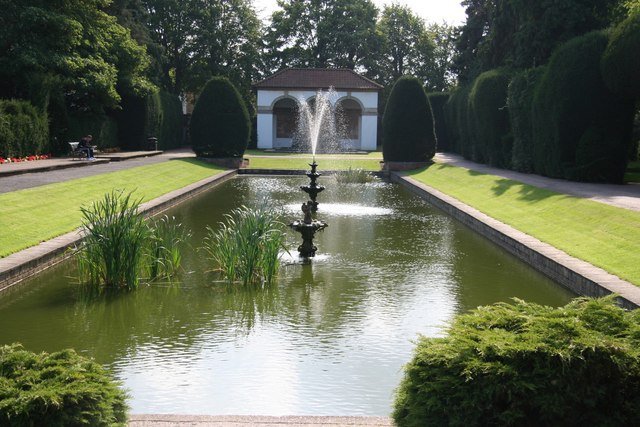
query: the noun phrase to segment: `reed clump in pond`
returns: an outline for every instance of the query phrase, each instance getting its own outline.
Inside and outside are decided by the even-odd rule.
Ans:
[[[249,283],[255,284],[270,283],[276,276],[280,266],[280,250],[286,250],[284,243],[285,239],[284,225],[277,220],[277,214],[265,204],[255,209],[244,206],[231,211],[217,230],[207,226],[208,232],[202,248],[213,265],[213,271],[219,271],[228,282],[241,282],[245,285]]]
[[[125,194],[121,191],[112,191],[89,207],[81,207],[83,218],[83,242],[75,249],[80,282],[95,288],[132,290],[139,286],[141,278],[148,277],[153,280],[162,277],[170,277],[178,272],[181,262],[180,247],[188,234],[174,218],[164,217],[150,224],[145,220],[143,214],[138,211],[140,200],[134,200],[131,193]]]
[[[343,170],[336,172],[335,176],[338,183],[367,183],[375,181],[376,177],[368,171],[359,168],[353,169],[350,166],[347,170]]]

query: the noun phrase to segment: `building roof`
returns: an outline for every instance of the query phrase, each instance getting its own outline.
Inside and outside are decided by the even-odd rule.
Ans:
[[[290,68],[279,71],[272,75],[254,84],[253,87],[257,89],[311,89],[315,90],[320,89],[328,89],[332,87],[337,90],[378,91],[383,87],[375,82],[358,74],[352,70],[348,69],[316,68]]]

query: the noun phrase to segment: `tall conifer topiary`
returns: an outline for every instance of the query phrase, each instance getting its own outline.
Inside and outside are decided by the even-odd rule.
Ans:
[[[214,77],[206,84],[195,105],[192,116],[190,126],[191,141],[194,152],[201,157],[219,158],[224,157],[238,157],[242,156],[247,146],[251,130],[250,118],[246,107],[238,91],[226,77]]]
[[[610,90],[620,96],[627,98],[640,98],[640,12],[636,12],[626,19],[613,30],[607,47],[603,55],[601,63],[604,80]]]
[[[393,87],[383,116],[383,155],[385,161],[407,161],[411,162],[428,161],[434,156],[436,147],[433,126],[433,119],[427,98],[421,83],[417,78],[406,76],[400,78]]]

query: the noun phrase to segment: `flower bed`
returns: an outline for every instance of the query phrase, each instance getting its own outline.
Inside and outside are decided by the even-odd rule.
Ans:
[[[41,154],[39,155],[32,155],[24,157],[22,157],[4,158],[0,156],[0,164],[11,163],[18,163],[30,161],[43,160],[50,159],[52,155],[48,154]]]

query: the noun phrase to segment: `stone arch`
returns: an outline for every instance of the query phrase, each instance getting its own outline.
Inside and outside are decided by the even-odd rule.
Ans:
[[[343,146],[351,148],[359,148],[360,145],[362,117],[364,110],[363,104],[357,98],[348,96],[339,99],[336,103],[336,105],[342,116],[342,126],[344,126],[344,135]]]
[[[274,147],[291,147],[293,138],[296,130],[297,102],[294,98],[288,95],[284,95],[275,99],[272,104],[273,118],[273,134]]]

